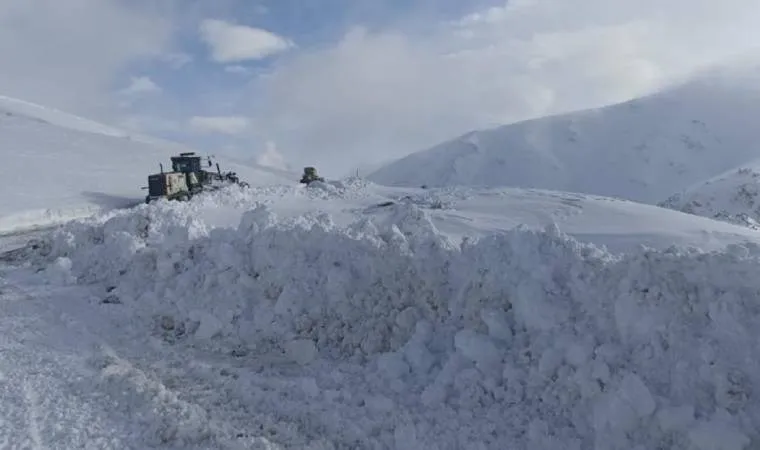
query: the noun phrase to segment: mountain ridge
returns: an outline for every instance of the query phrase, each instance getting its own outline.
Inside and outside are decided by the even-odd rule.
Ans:
[[[483,130],[473,130],[448,141],[397,160],[370,174],[369,179],[380,184],[395,186],[426,186],[435,187],[458,185],[485,187],[518,187],[560,190],[624,198],[654,204],[687,187],[760,156],[752,143],[760,139],[760,132],[754,125],[753,117],[760,115],[760,91],[749,83],[731,84],[724,75],[710,74],[646,96],[607,106],[536,118]]]

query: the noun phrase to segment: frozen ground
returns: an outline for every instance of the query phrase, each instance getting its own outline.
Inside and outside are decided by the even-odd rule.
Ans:
[[[758,366],[760,235],[750,229],[664,209],[601,198],[547,191],[454,189],[434,191],[383,188],[350,180],[301,188],[283,186],[221,192],[186,203],[157,203],[72,223],[40,236],[36,245],[6,254],[3,272],[0,366],[3,413],[0,419],[19,448],[83,448],[87,438],[94,448],[147,448],[650,449],[751,449],[760,445],[760,370]],[[608,245],[611,252],[571,238]]]

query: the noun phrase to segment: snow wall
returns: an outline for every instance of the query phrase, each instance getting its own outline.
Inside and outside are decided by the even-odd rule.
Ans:
[[[262,204],[244,214],[237,229],[207,229],[182,206],[146,205],[99,220],[74,222],[55,232],[38,250],[48,272],[64,282],[109,286],[125,307],[142,310],[159,331],[223,351],[280,352],[306,367],[318,358],[363,367],[368,391],[396,392],[398,408],[425,417],[409,435],[414,448],[502,448],[505,442],[526,449],[582,449],[681,448],[735,450],[760,447],[760,249],[753,247],[732,247],[720,254],[677,249],[614,256],[594,246],[582,244],[553,228],[540,232],[520,229],[470,242],[454,243],[438,232],[423,210],[411,205],[394,205],[385,219],[362,220],[346,228],[337,227],[327,215],[316,214],[283,221]]]

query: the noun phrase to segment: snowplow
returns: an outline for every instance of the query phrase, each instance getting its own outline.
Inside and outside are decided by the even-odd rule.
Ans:
[[[162,198],[169,200],[187,201],[193,196],[205,191],[217,190],[225,186],[235,184],[244,187],[249,187],[248,183],[241,181],[235,172],[228,172],[222,173],[218,163],[216,163],[216,171],[203,170],[202,157],[192,152],[187,152],[171,157],[172,172],[164,172],[163,164],[159,164],[160,172],[148,176],[148,186],[142,188],[149,191],[145,199],[146,204]],[[208,167],[212,167],[211,157],[207,157]]]
[[[304,172],[300,181],[301,184],[309,185],[311,182],[318,181],[325,182],[324,178],[317,175],[316,168],[312,167],[305,167]]]

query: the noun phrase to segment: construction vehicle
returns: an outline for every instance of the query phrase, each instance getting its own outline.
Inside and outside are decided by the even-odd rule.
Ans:
[[[241,181],[235,172],[222,173],[218,163],[216,163],[216,172],[204,170],[202,166],[202,157],[192,152],[187,152],[171,158],[172,172],[164,172],[163,164],[159,164],[161,173],[148,175],[148,186],[142,188],[148,190],[148,194],[145,199],[146,203],[162,198],[172,200],[187,201],[193,196],[205,191],[216,190],[228,185],[235,184],[244,187],[249,187],[248,183]],[[207,157],[208,167],[212,167],[211,157]]]
[[[309,184],[314,181],[319,181],[324,182],[324,178],[317,175],[316,168],[312,167],[304,167],[304,173],[299,183],[305,184]]]

